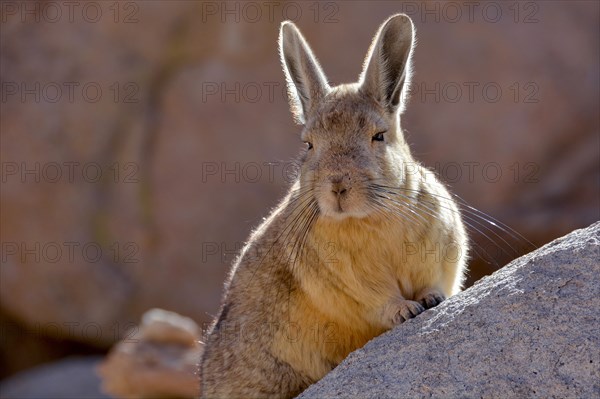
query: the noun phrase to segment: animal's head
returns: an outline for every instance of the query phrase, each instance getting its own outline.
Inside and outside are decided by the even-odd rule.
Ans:
[[[403,109],[405,96],[411,73],[410,62],[414,41],[414,27],[409,17],[402,13],[391,17],[382,24],[375,36],[366,57],[358,83],[330,87],[324,73],[303,36],[293,23],[284,22],[281,27],[279,44],[282,63],[288,85],[288,94],[292,111],[297,122],[303,125],[302,139],[306,144],[300,170],[300,182],[302,189],[311,191],[319,207],[321,215],[338,219],[349,217],[365,217],[374,212],[376,198],[372,192],[374,186],[398,186],[403,176],[404,164],[413,161],[400,128],[400,114]]]

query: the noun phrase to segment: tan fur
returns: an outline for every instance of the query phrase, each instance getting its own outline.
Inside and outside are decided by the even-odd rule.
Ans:
[[[252,235],[232,269],[220,314],[208,334],[200,369],[202,397],[293,397],[326,374],[350,353],[378,335],[460,290],[468,251],[467,239],[458,208],[445,188],[430,172],[414,161],[402,134],[399,117],[410,72],[410,57],[414,43],[412,22],[406,15],[396,15],[382,25],[367,56],[364,71],[358,83],[329,88],[317,62],[297,28],[286,22],[282,27],[282,58],[291,93],[292,108],[297,120],[305,122],[302,139],[313,145],[302,154],[300,176],[281,203]],[[390,191],[377,191],[373,184],[390,187]],[[380,131],[385,131],[383,141],[373,139]]]

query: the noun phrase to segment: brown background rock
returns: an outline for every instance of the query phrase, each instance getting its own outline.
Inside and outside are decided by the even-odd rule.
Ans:
[[[461,3],[361,2],[280,2],[269,15],[269,5],[258,2],[260,17],[244,3],[145,2],[120,3],[117,16],[109,3],[97,2],[101,15],[95,23],[94,9],[75,8],[71,23],[67,7],[60,5],[62,14],[57,20],[44,3],[27,3],[37,14],[21,14],[24,2],[3,2],[0,46],[2,94],[0,153],[2,160],[0,301],[4,327],[13,322],[26,330],[107,348],[149,308],[160,307],[188,315],[200,324],[208,322],[217,310],[224,277],[235,254],[251,230],[286,189],[286,167],[301,146],[286,103],[276,45],[279,24],[285,17],[297,20],[333,84],[355,80],[373,32],[387,16],[403,10],[414,18],[418,38],[412,99],[402,121],[417,158],[437,170],[454,192],[476,207],[509,225],[538,245],[599,218],[599,42],[599,5],[595,2],[483,3],[471,13]],[[477,251],[488,263],[475,254],[470,282],[530,249],[525,241],[506,238],[509,245],[481,225],[471,222],[490,239],[473,230]],[[5,337],[0,342],[6,357],[2,369],[8,374],[28,365],[10,360],[14,353],[6,345],[29,339],[29,335]],[[23,94],[20,84],[33,89],[39,83],[38,94]],[[68,82],[78,83],[71,102],[68,95]],[[94,103],[95,87],[100,87],[103,95]],[[56,85],[63,95],[54,103]],[[22,175],[23,170],[36,168],[40,171]],[[55,180],[56,164],[63,175]],[[31,354],[31,364],[41,359]],[[69,176],[70,161],[75,175]],[[97,169],[103,176],[95,181]]]

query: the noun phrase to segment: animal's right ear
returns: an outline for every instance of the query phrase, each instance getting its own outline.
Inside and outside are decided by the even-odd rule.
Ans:
[[[411,77],[411,56],[414,43],[414,27],[410,18],[404,14],[396,14],[382,24],[374,38],[364,63],[363,71],[360,78],[361,90],[376,100],[392,113],[403,110],[405,93]]]
[[[309,114],[314,110],[316,106],[330,91],[330,87],[320,66],[303,36],[295,25],[288,21],[284,21],[281,26],[279,41],[280,56],[286,79],[291,110],[297,123],[302,124],[306,123]]]

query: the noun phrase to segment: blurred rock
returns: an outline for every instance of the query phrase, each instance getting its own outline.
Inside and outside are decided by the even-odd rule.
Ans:
[[[600,262],[600,221],[587,228],[576,231],[514,261],[497,272],[432,309],[373,340],[352,354],[323,379],[306,390],[299,398],[355,398],[430,397],[498,397],[511,398],[532,397],[591,398],[600,396],[600,343],[598,334],[600,299]]]
[[[438,171],[455,192],[476,207],[520,231],[530,241],[539,244],[598,219],[600,169],[598,103],[599,67],[598,2],[492,3],[501,8],[497,21],[492,8],[481,3],[471,18],[466,7],[455,20],[452,7],[463,3],[367,2],[284,3],[270,13],[264,8],[256,19],[244,2],[174,2],[165,7],[161,2],[125,2],[115,9],[111,3],[95,2],[102,10],[98,22],[83,17],[81,5],[70,22],[68,9],[59,2],[50,3],[62,8],[62,17],[53,21],[46,2],[11,2],[40,11],[36,14],[4,11],[0,34],[2,98],[0,153],[2,159],[0,303],[3,311],[26,327],[61,333],[61,338],[106,348],[124,336],[147,308],[160,307],[187,315],[200,324],[209,322],[218,309],[222,283],[232,260],[251,230],[281,196],[286,187],[289,161],[301,145],[283,94],[284,82],[275,45],[281,20],[294,18],[314,49],[332,83],[355,81],[375,28],[390,14],[405,11],[414,18],[418,38],[412,99],[402,122],[417,158]],[[469,219],[476,250],[469,281],[490,273],[516,256],[529,251],[524,240],[511,238],[488,224]],[[14,352],[25,364],[28,354]],[[55,102],[57,86],[63,93]]]
[[[185,398],[196,398],[199,393],[199,380],[197,373],[201,350],[199,328],[191,319],[159,309],[154,309],[144,314],[140,327],[131,331],[127,337],[113,348],[103,363],[97,369],[103,381],[102,386],[104,391],[115,397],[138,398],[176,397]]]
[[[0,385],[0,398],[7,399],[88,399],[111,399],[100,391],[100,381],[94,371],[100,361],[100,357],[86,357],[84,358],[69,358],[34,368],[16,375],[3,381]]]

